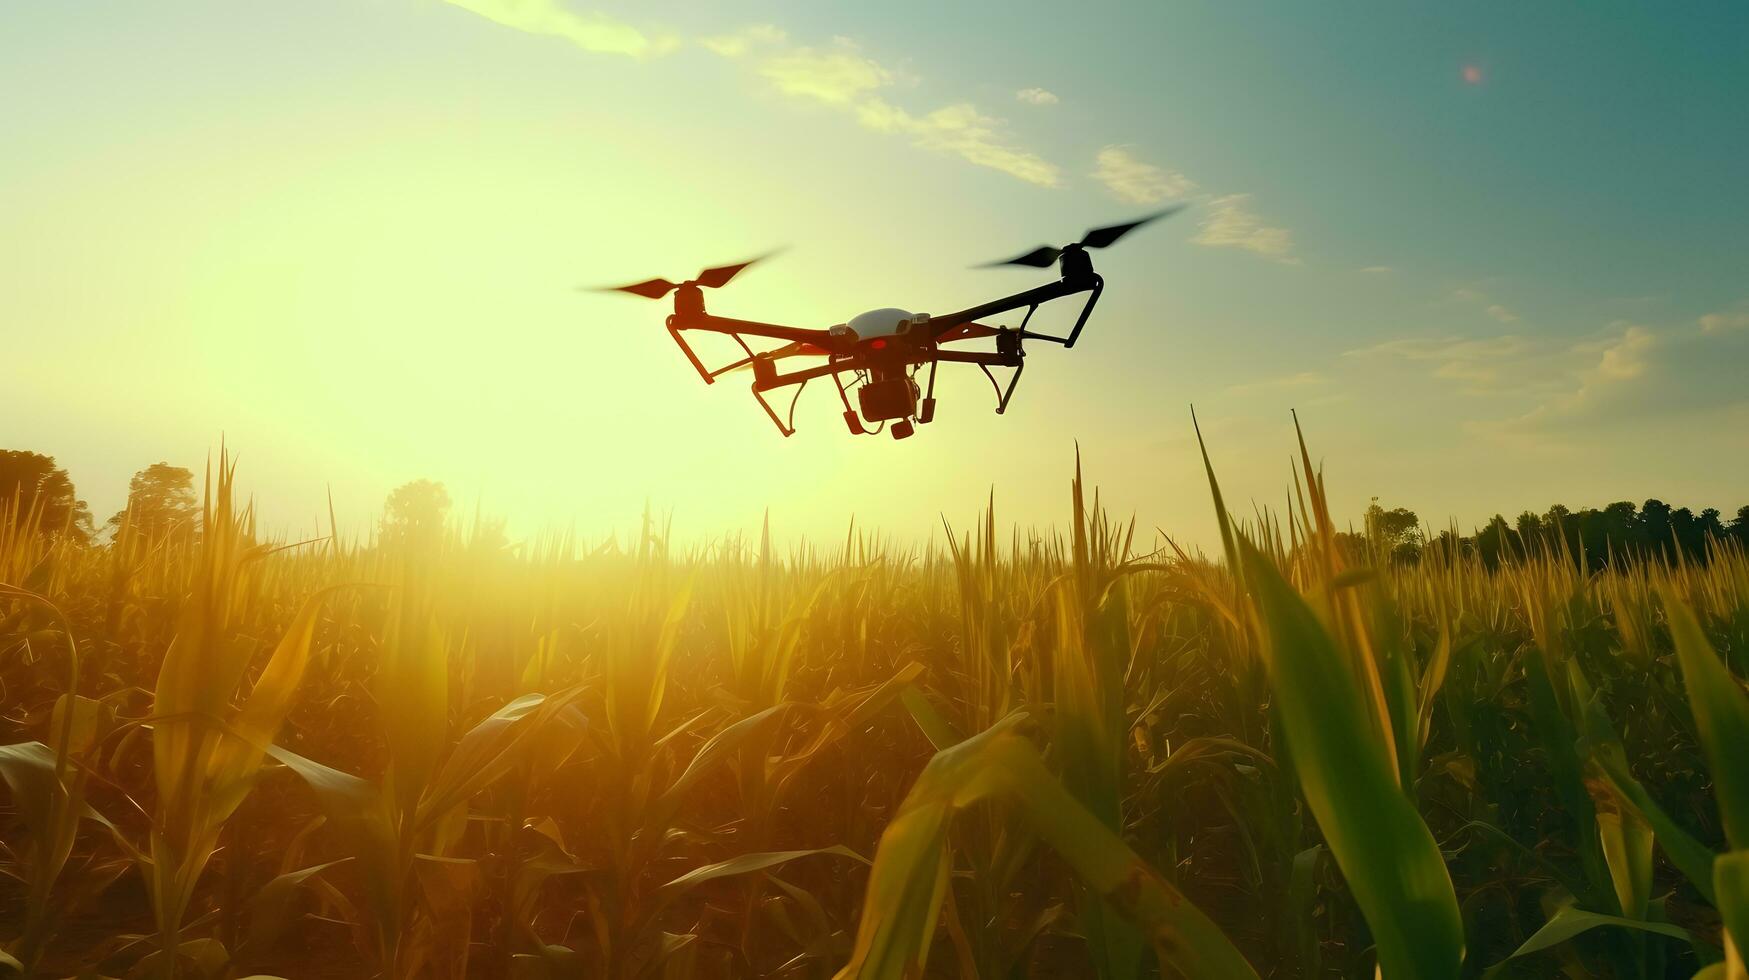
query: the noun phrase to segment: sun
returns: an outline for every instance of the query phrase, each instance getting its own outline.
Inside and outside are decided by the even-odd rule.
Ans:
[[[1463,66],[1461,73],[1464,82],[1471,85],[1477,85],[1481,83],[1483,75],[1479,66],[1471,64]]]

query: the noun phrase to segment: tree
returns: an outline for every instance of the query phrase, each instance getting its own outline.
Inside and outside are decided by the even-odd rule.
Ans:
[[[118,530],[125,521],[146,539],[155,539],[173,535],[199,536],[200,512],[193,484],[193,473],[188,469],[160,461],[138,471],[130,481],[127,507],[110,518],[107,525]]]
[[[1671,506],[1653,497],[1641,506],[1641,525],[1645,546],[1655,552],[1665,552],[1672,544]]]
[[[37,527],[44,533],[68,533],[82,542],[88,540],[92,532],[91,518],[87,504],[78,499],[72,482],[65,469],[56,466],[53,458],[34,452],[19,450],[0,450],[0,512],[6,512],[16,504],[18,520],[36,513]]]
[[[1421,550],[1421,530],[1418,516],[1412,511],[1405,508],[1383,509],[1375,502],[1366,511],[1366,525],[1368,537],[1378,551],[1397,563],[1411,563],[1419,559]]]
[[[1485,528],[1476,534],[1475,543],[1477,551],[1488,568],[1496,568],[1501,562],[1510,558],[1515,554],[1511,527],[1502,515],[1496,514]]]
[[[1542,533],[1542,520],[1534,511],[1526,510],[1519,515],[1515,523],[1515,531],[1527,542],[1536,538]]]
[[[1714,538],[1723,537],[1724,529],[1720,519],[1722,513],[1716,508],[1707,507],[1702,510],[1698,519],[1699,526],[1703,534]]]
[[[384,541],[403,541],[434,536],[443,526],[450,507],[450,498],[443,484],[432,480],[420,479],[400,486],[390,494],[385,503],[385,512],[380,524]]]

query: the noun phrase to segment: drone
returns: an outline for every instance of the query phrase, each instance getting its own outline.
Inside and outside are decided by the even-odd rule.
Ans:
[[[886,428],[894,439],[904,439],[935,418],[935,373],[941,363],[977,365],[995,388],[997,414],[1005,413],[1025,367],[1024,341],[1035,340],[1073,348],[1103,291],[1105,281],[1095,272],[1089,250],[1107,248],[1137,228],[1183,209],[1181,204],[1138,220],[1091,230],[1081,240],[1061,247],[1042,246],[1012,259],[986,264],[983,268],[1014,266],[1059,270],[1055,281],[940,317],[896,308],[873,309],[826,329],[809,329],[726,317],[707,312],[703,290],[721,288],[762,258],[704,270],[695,278],[676,283],[662,277],[603,289],[658,300],[673,295],[673,311],[666,319],[666,329],[707,385],[733,372],[752,372],[752,394],[785,438],[795,433],[795,407],[808,381],[830,377],[842,404],[844,419],[852,435],[872,435]],[[1066,337],[1027,330],[1033,314],[1047,302],[1085,294],[1085,301]],[[707,368],[684,336],[693,331],[727,334],[746,355],[719,368]],[[781,417],[766,395],[794,385],[787,413]],[[991,326],[979,321],[1025,309],[1019,327]],[[994,338],[994,350],[973,350],[949,345]],[[821,358],[820,364],[786,370],[795,358]],[[784,343],[769,350],[755,350],[747,338]],[[1013,369],[1004,386],[991,369]],[[924,387],[916,379],[927,370]]]

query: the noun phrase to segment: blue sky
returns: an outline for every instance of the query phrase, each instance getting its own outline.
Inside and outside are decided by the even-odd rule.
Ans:
[[[1469,526],[1498,511],[1648,497],[1734,510],[1749,487],[1749,200],[1740,177],[1749,154],[1749,9],[1740,4],[1041,4],[563,3],[558,0],[373,0],[273,6],[207,3],[10,5],[0,12],[1,207],[13,229],[0,253],[15,282],[0,294],[0,348],[11,362],[0,398],[0,444],[56,454],[101,515],[118,506],[129,472],[161,458],[196,466],[223,434],[273,523],[309,527],[328,487],[359,527],[394,484],[429,475],[527,527],[569,522],[588,532],[628,525],[648,499],[694,536],[754,525],[767,505],[781,529],[825,534],[852,513],[903,538],[928,534],[941,514],[964,523],[993,484],[1004,520],[1060,522],[1076,443],[1117,509],[1195,541],[1209,540],[1209,511],[1187,418],[1193,402],[1234,499],[1281,500],[1297,407],[1339,507],[1356,514],[1371,496]],[[692,271],[787,243],[792,250],[712,300],[722,313],[824,326],[878,305],[940,312],[1033,283],[1028,273],[965,268],[1175,201],[1192,208],[1099,257],[1109,294],[1075,351],[1038,350],[1013,409],[995,418],[981,377],[950,381],[938,422],[905,444],[848,438],[823,392],[801,402],[799,436],[780,441],[742,390],[699,385],[661,331],[659,308],[571,287]]]

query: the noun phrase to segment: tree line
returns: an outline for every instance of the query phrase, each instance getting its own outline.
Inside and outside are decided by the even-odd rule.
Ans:
[[[1404,508],[1385,509],[1375,501],[1364,514],[1363,527],[1336,535],[1340,544],[1358,560],[1384,560],[1402,564],[1418,562],[1428,555],[1477,556],[1491,568],[1505,561],[1545,552],[1582,557],[1593,571],[1616,561],[1650,557],[1706,563],[1715,547],[1729,543],[1749,549],[1749,504],[1738,508],[1728,523],[1717,508],[1674,508],[1655,497],[1639,505],[1626,501],[1576,510],[1557,504],[1542,513],[1526,510],[1511,522],[1500,514],[1468,536],[1449,528],[1435,533],[1425,528],[1415,511]],[[86,544],[128,522],[147,538],[178,534],[199,535],[200,509],[191,470],[162,462],[143,468],[130,479],[128,504],[97,529],[87,505],[78,498],[72,479],[50,456],[23,450],[0,450],[0,512],[32,517],[40,533],[69,535]],[[388,496],[379,530],[385,539],[440,529],[452,504],[442,483],[418,479],[399,487]],[[501,525],[492,532],[501,541]]]
[[[1657,559],[1705,564],[1719,547],[1749,548],[1749,505],[1740,506],[1728,522],[1716,507],[1695,511],[1652,498],[1641,504],[1621,500],[1599,508],[1571,509],[1557,503],[1541,514],[1527,509],[1511,522],[1500,513],[1472,534],[1466,536],[1450,528],[1434,533],[1425,528],[1414,511],[1403,508],[1385,509],[1375,502],[1366,511],[1362,529],[1338,534],[1338,539],[1353,554],[1385,557],[1398,564],[1415,563],[1430,555],[1478,557],[1491,569],[1505,562],[1545,553],[1564,554],[1596,571],[1615,563]]]
[[[126,506],[107,519],[101,527],[95,526],[88,505],[79,498],[69,474],[48,455],[22,450],[0,450],[0,521],[27,522],[40,534],[68,536],[82,544],[89,544],[127,524],[144,538],[154,540],[183,536],[199,538],[201,510],[191,470],[162,461],[137,471],[130,481]],[[378,531],[386,538],[433,533],[443,527],[452,503],[443,484],[428,480],[415,480],[399,487],[388,496]]]

